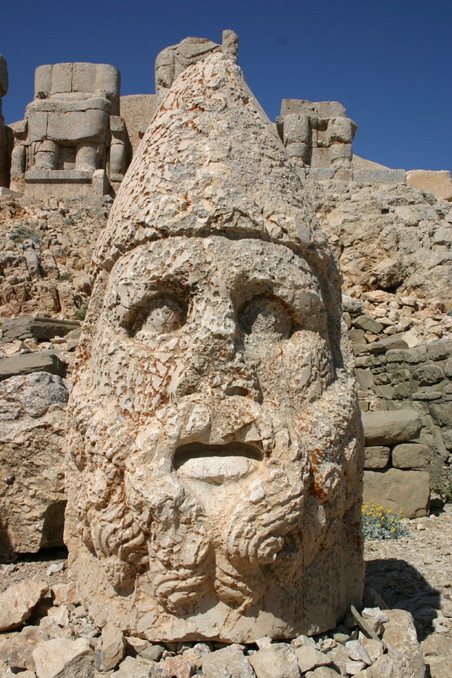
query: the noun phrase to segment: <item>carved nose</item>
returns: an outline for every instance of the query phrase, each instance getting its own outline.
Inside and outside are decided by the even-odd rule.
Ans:
[[[214,391],[229,396],[251,397],[259,403],[263,398],[254,367],[246,364],[240,344],[240,335],[233,306],[223,299],[218,305],[214,305],[205,312],[197,336],[193,336],[192,353],[187,357],[176,392],[180,396],[195,393],[206,393]]]

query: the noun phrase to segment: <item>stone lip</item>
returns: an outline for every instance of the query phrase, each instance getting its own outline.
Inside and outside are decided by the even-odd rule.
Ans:
[[[180,447],[176,450],[173,462],[176,469],[180,474],[215,485],[238,480],[255,470],[258,464],[262,459],[262,452],[256,447],[244,443],[234,442],[223,445],[209,445],[194,442]]]

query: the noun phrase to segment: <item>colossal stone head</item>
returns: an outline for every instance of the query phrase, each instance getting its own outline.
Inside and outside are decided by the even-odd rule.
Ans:
[[[349,347],[340,320],[340,277],[326,240],[306,202],[302,185],[271,125],[229,55],[216,52],[188,67],[173,83],[151,123],[118,194],[93,259],[94,290],[80,347],[77,378],[72,395],[66,538],[70,554],[70,571],[88,608],[100,626],[112,619],[126,631],[153,640],[213,639],[248,643],[260,637],[287,638],[332,628],[351,604],[359,602],[362,584],[360,510],[362,438],[357,411]]]

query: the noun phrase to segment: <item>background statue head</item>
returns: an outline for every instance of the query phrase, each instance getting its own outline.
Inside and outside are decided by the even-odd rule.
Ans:
[[[248,642],[262,636],[289,637],[330,628],[361,595],[362,567],[359,520],[362,445],[349,350],[340,322],[340,277],[326,240],[304,198],[302,186],[269,122],[243,80],[240,69],[227,54],[214,51],[182,72],[168,91],[150,125],[116,199],[93,258],[94,290],[80,348],[78,374],[72,396],[68,518],[66,530],[71,571],[90,610],[100,625],[110,617],[127,630],[154,640],[206,638]]]

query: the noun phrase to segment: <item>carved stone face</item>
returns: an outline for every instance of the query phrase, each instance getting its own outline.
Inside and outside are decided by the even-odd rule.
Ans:
[[[233,241],[221,236],[206,237],[175,237],[139,246],[120,258],[110,274],[91,352],[78,386],[85,396],[76,404],[77,429],[81,434],[79,464],[84,473],[79,505],[85,545],[101,559],[112,583],[121,595],[130,595],[133,589],[156,601],[168,615],[192,614],[203,598],[207,606],[219,601],[243,613],[263,599],[270,576],[290,580],[296,571],[308,567],[324,541],[326,521],[324,507],[343,494],[343,459],[339,451],[330,449],[327,467],[313,475],[313,457],[322,451],[312,449],[310,434],[316,404],[330,391],[335,379],[324,306],[317,277],[307,262],[286,247],[251,239]]]
[[[92,260],[96,281],[80,347],[76,383],[71,395],[66,534],[70,557],[69,572],[77,582],[81,597],[99,626],[110,620],[128,632],[154,641],[208,639],[250,643],[263,635],[284,639],[333,627],[352,603],[359,603],[362,584],[362,555],[360,541],[361,437],[349,346],[340,323],[340,279],[327,242],[305,200],[303,188],[271,126],[243,80],[240,70],[225,54],[213,53],[184,70],[175,80],[154,117],[119,192]]]

